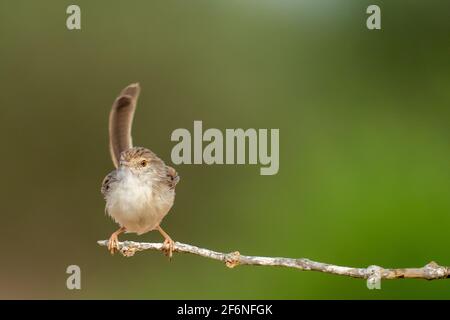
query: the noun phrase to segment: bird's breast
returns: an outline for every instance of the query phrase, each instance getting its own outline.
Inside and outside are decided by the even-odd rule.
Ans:
[[[152,179],[148,177],[141,177],[126,171],[118,173],[118,180],[107,196],[107,200],[106,209],[108,213],[117,223],[126,228],[128,232],[135,232],[139,234],[152,230],[158,226],[162,219],[172,207],[173,200],[167,199],[158,191],[158,187]]]

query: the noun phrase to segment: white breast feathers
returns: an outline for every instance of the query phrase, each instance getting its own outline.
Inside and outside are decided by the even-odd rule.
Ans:
[[[157,185],[157,181],[148,178],[148,176],[144,177],[134,174],[129,169],[119,169],[117,172],[117,181],[112,185],[110,190],[106,196],[106,211],[117,223],[126,228],[127,232],[132,232],[140,234],[150,231],[156,228],[172,206],[172,201],[161,196],[155,196],[153,190]]]

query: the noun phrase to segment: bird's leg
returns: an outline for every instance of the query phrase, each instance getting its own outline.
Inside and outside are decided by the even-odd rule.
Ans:
[[[108,249],[112,255],[113,253],[114,255],[116,248],[118,251],[118,236],[126,231],[125,227],[121,227],[113,233],[112,234],[109,239],[108,244]]]
[[[157,229],[161,234],[164,238],[164,253],[171,258],[174,250],[174,242],[166,232],[159,226],[158,225]]]

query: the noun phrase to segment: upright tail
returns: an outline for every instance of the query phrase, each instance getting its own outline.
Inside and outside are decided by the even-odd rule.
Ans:
[[[111,156],[115,167],[118,167],[121,152],[132,147],[132,140],[131,131],[134,114],[140,91],[139,83],[129,84],[125,89],[124,88],[113,104],[109,118],[109,127],[110,149]]]

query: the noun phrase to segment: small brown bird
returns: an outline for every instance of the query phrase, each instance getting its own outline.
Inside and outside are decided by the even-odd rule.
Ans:
[[[175,187],[179,180],[178,174],[172,167],[168,166],[150,150],[142,147],[133,147],[132,143],[131,132],[132,123],[137,101],[140,91],[140,87],[138,83],[130,85],[123,90],[115,101],[110,112],[109,123],[110,153],[116,169],[107,175],[103,181],[101,191],[106,201],[105,211],[121,227],[111,235],[107,246],[112,255],[118,247],[118,235],[124,232],[142,234],[154,230],[158,230],[164,238],[165,251],[170,258],[173,252],[174,242],[170,237],[160,226],[162,220],[167,214],[173,205],[175,197]]]

